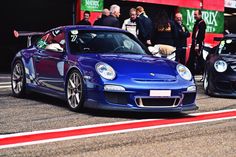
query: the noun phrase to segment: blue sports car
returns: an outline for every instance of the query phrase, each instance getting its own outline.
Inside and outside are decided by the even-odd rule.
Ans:
[[[17,53],[12,63],[12,68],[11,79],[13,95],[17,97],[24,97],[27,91],[35,91],[62,99],[66,101],[70,109],[74,111],[80,111],[82,107],[96,108],[101,109],[129,111],[162,112],[180,112],[190,110],[194,110],[198,108],[195,103],[196,95],[196,87],[195,82],[188,68],[183,65],[165,58],[154,57],[142,43],[130,33],[120,29],[107,27],[75,26],[64,26],[52,29],[43,34],[31,45]]]

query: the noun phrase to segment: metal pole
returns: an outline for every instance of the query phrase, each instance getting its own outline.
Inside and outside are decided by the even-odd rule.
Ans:
[[[72,24],[75,25],[76,21],[75,23],[76,19],[75,11],[76,9],[75,10],[76,4],[76,0],[73,0],[72,9]]]

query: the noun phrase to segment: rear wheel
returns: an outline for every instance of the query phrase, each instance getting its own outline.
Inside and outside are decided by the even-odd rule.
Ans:
[[[13,96],[18,97],[24,97],[25,95],[25,73],[24,66],[22,62],[23,61],[17,60],[14,64],[13,69],[11,73],[11,83]]]
[[[69,108],[73,111],[80,111],[82,109],[84,101],[84,95],[83,90],[84,86],[81,75],[80,74],[77,70],[73,70],[70,74],[68,78],[67,77],[66,90],[66,95],[67,101]]]

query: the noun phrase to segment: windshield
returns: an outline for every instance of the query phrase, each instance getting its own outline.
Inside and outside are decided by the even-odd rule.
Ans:
[[[75,54],[82,53],[115,53],[144,54],[148,54],[145,50],[138,42],[135,38],[135,37],[130,36],[127,34],[121,32],[101,31],[86,31],[76,30],[72,30],[70,31],[69,32],[69,45],[71,53]]]
[[[236,40],[228,39],[221,41],[219,48],[219,54],[225,54],[236,55]]]

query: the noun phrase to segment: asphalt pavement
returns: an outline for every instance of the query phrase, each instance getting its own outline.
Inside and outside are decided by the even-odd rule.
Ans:
[[[12,148],[0,149],[0,157],[11,156],[28,156],[54,156],[58,157],[71,156],[97,156],[108,157],[112,156],[117,157],[126,156],[141,157],[151,156],[185,156],[198,157],[206,156],[219,157],[223,156],[230,157],[235,157],[236,151],[236,119],[221,119],[223,120],[202,123],[174,126],[120,133],[69,140],[15,147]],[[155,119],[177,119],[186,116],[187,114],[208,112],[232,109],[236,109],[236,99],[230,98],[226,98],[210,97],[204,94],[200,80],[200,76],[196,77],[198,88],[197,103],[199,107],[198,111],[193,111],[180,114],[166,113],[138,113],[107,111],[86,109],[80,113],[76,113],[71,111],[66,107],[65,102],[51,97],[35,93],[30,94],[27,98],[21,99],[12,97],[10,86],[10,75],[6,74],[0,74],[0,135],[10,135],[14,133],[18,133],[74,127],[120,122],[124,122],[132,120]]]

